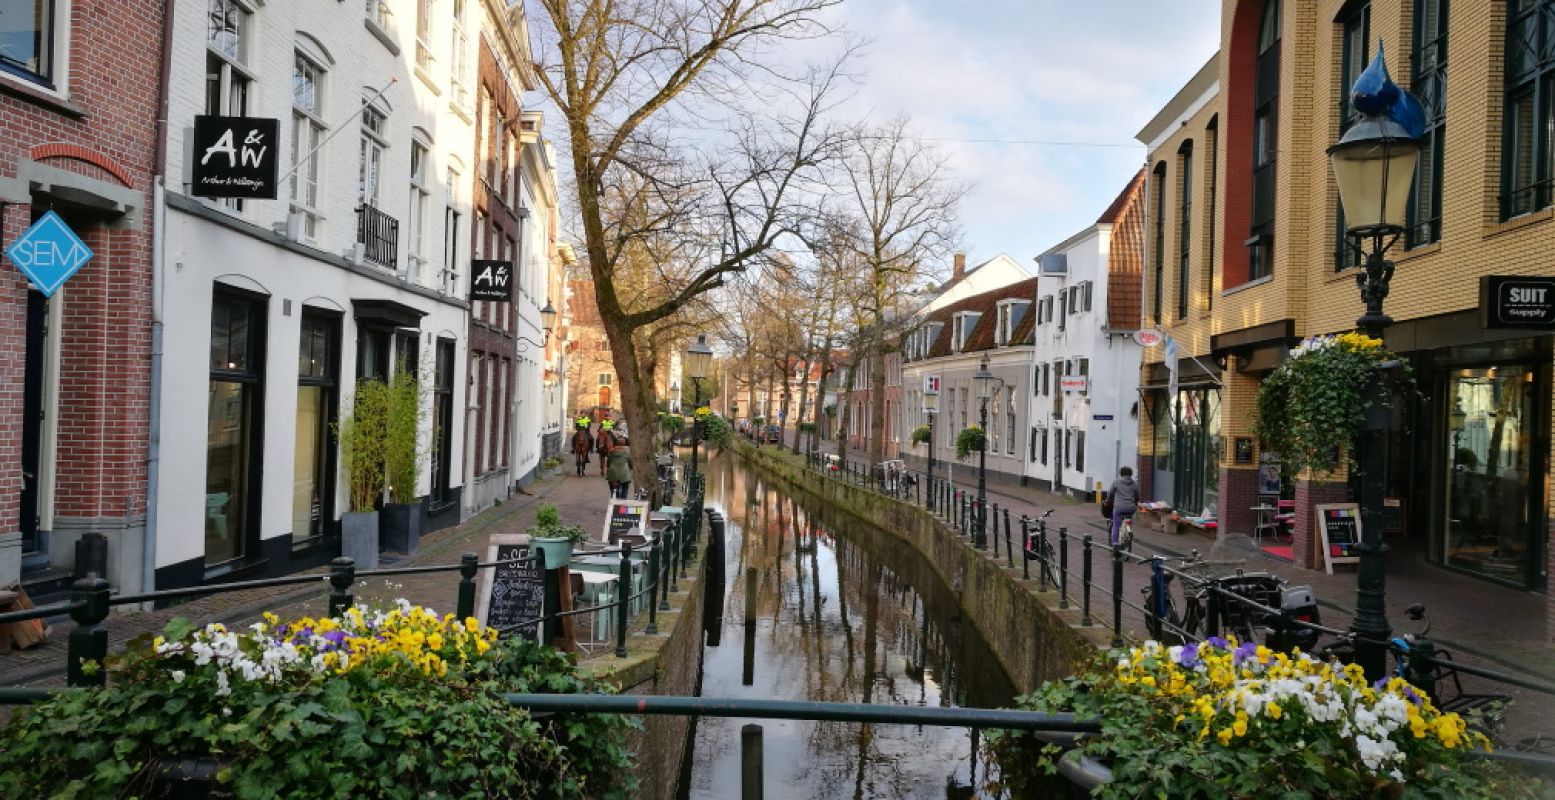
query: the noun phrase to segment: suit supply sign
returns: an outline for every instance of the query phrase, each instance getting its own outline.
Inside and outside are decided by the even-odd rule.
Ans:
[[[1555,330],[1555,278],[1519,276],[1482,276],[1480,304],[1482,328],[1513,328]]]
[[[204,197],[273,199],[277,197],[279,153],[278,142],[278,120],[265,118],[196,116],[193,130],[190,181],[192,194]]]
[[[512,262],[493,260],[472,260],[470,300],[478,300],[504,302],[511,300]]]

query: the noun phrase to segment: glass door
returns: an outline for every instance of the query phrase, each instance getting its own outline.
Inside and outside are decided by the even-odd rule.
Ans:
[[[335,480],[335,442],[333,434],[337,401],[339,322],[337,318],[305,310],[300,329],[298,393],[295,426],[292,519],[293,545],[309,543],[325,534],[333,520]]]
[[[1535,503],[1542,499],[1542,481],[1534,451],[1541,423],[1537,370],[1529,364],[1450,370],[1446,376],[1445,404],[1447,442],[1443,486],[1446,513],[1444,558],[1446,565],[1517,585],[1532,585],[1542,553],[1535,535]]]
[[[259,491],[262,473],[261,432],[262,419],[264,302],[243,296],[218,291],[212,303],[205,508],[205,564],[215,565],[247,556],[257,544],[259,523]]]

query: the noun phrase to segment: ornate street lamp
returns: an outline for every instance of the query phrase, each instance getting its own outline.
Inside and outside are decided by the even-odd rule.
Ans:
[[[1419,101],[1388,78],[1380,43],[1377,56],[1357,80],[1351,92],[1351,104],[1362,116],[1328,152],[1347,223],[1347,236],[1366,257],[1356,280],[1365,309],[1356,326],[1367,335],[1382,340],[1391,321],[1382,308],[1395,267],[1385,254],[1404,231],[1405,215],[1419,150],[1424,115]],[[1351,629],[1356,637],[1355,659],[1372,681],[1385,675],[1387,647],[1391,632],[1385,609],[1385,545],[1382,538],[1385,452],[1389,418],[1380,374],[1372,376],[1365,422],[1357,439],[1357,466],[1361,479],[1361,536],[1357,585],[1357,606]]]
[[[924,393],[923,398],[923,409],[927,417],[929,433],[927,445],[928,449],[926,476],[926,509],[932,512],[934,508],[933,474],[934,470],[934,424],[939,408],[937,393]]]
[[[696,413],[701,404],[700,389],[701,381],[706,378],[710,370],[713,352],[707,342],[705,334],[699,334],[694,342],[687,349],[684,360],[684,365],[687,376],[693,381],[693,393],[692,456],[690,467],[690,475],[697,475],[697,454],[699,439],[699,422]]]
[[[514,336],[517,341],[543,349],[548,343],[557,321],[558,313],[548,299],[546,304],[540,311],[541,324],[543,335],[541,342],[536,342],[521,336]]]
[[[1003,381],[989,371],[989,359],[986,353],[982,357],[978,370],[973,376],[976,386],[977,397],[980,403],[980,425],[982,433],[982,445],[979,449],[977,512],[974,539],[974,546],[979,549],[987,549],[987,530],[986,454],[988,447],[988,404],[996,382],[1002,385]]]

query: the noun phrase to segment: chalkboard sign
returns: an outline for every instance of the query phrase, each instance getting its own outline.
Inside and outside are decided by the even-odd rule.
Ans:
[[[1396,535],[1407,536],[1407,509],[1404,498],[1383,498],[1383,535]]]
[[[533,562],[503,565],[481,570],[478,583],[477,602],[477,618],[487,626],[496,628],[505,635],[516,636],[539,641],[539,618],[545,614],[543,573]],[[528,534],[498,534],[492,536],[487,548],[485,560],[489,562],[526,558],[530,555]]]
[[[648,502],[644,500],[631,500],[617,499],[612,501],[608,510],[601,541],[607,544],[614,544],[621,536],[633,533],[645,536],[649,533],[648,521],[650,511]]]
[[[1313,508],[1327,574],[1333,574],[1333,564],[1359,563],[1359,556],[1356,548],[1361,540],[1361,517],[1358,505],[1353,503],[1318,505]]]

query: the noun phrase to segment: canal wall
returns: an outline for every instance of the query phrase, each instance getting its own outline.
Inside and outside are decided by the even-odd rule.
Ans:
[[[629,621],[626,658],[616,657],[608,647],[578,664],[589,673],[617,685],[622,694],[678,696],[699,695],[703,650],[704,581],[706,560],[701,558],[708,534],[705,516],[697,556],[686,564],[686,577],[679,578],[669,597],[670,611],[658,611],[656,635],[643,634],[647,619],[645,611]],[[633,754],[640,789],[632,797],[653,800],[673,800],[677,795],[677,783],[694,733],[690,717],[667,715],[641,716],[642,726],[630,734],[627,747]]]
[[[930,513],[910,503],[886,497],[844,481],[827,478],[806,467],[803,458],[777,448],[755,447],[736,439],[735,451],[754,469],[882,531],[916,549],[957,597],[965,619],[973,624],[1019,692],[1029,692],[1045,681],[1072,675],[1081,664],[1109,646],[1112,632],[1100,626],[1082,627],[1079,608],[1059,609],[1057,591],[1038,593],[1036,580],[1022,580],[1019,562],[1013,569],[973,546]]]

